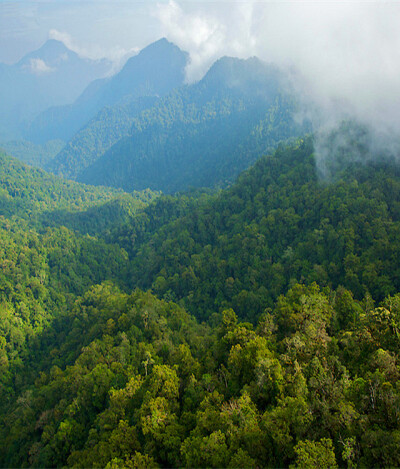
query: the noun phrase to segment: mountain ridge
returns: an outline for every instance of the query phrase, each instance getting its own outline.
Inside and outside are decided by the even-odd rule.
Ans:
[[[254,57],[246,60],[224,57],[211,66],[203,79],[198,82],[175,90],[135,117],[130,130],[103,154],[81,170],[76,177],[78,181],[121,187],[126,190],[150,188],[167,192],[183,191],[189,187],[225,185],[250,165],[262,154],[284,140],[301,135],[308,128],[306,124],[295,123],[296,98],[289,91],[288,83],[284,73]],[[79,146],[74,154],[62,154],[66,161],[75,158],[79,151]]]
[[[161,96],[167,93],[172,89],[182,84],[184,80],[184,72],[188,59],[187,53],[182,51],[176,46],[165,39],[161,39],[141,50],[137,55],[130,57],[120,71],[114,75],[90,84],[82,93],[75,102],[67,107],[57,107],[49,109],[39,116],[31,123],[26,135],[27,139],[39,143],[57,138],[67,141],[104,107],[116,104],[126,96],[136,97],[147,96]]]

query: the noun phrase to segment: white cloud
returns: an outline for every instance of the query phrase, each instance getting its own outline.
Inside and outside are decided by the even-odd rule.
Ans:
[[[53,39],[62,42],[67,47],[73,51],[76,46],[73,42],[72,38],[69,34],[65,32],[59,31],[56,29],[51,29],[48,35],[49,39]]]
[[[251,30],[253,3],[251,2],[230,5],[216,2],[211,4],[199,3],[180,3],[172,0],[165,4],[158,4],[153,14],[160,22],[162,34],[190,53],[191,63],[187,70],[187,78],[189,82],[201,78],[213,61],[224,55],[232,55],[240,57],[251,55],[255,42]]]
[[[50,73],[54,71],[55,69],[47,65],[42,59],[38,58],[31,58],[28,65],[26,65],[26,69],[27,69],[32,73],[36,75],[41,75]]]
[[[97,59],[108,58],[115,64],[109,73],[115,73],[128,58],[138,53],[140,49],[138,47],[124,48],[118,45],[110,45],[107,47],[101,46],[97,44],[88,44],[84,47],[74,40],[70,34],[55,29],[51,29],[48,34],[48,38],[62,42],[69,49],[75,52],[80,56],[96,60]]]
[[[324,125],[331,125],[344,116],[353,116],[379,130],[380,134],[400,133],[400,2],[377,1],[373,2],[293,1],[278,2],[274,1],[180,2],[172,0],[166,4],[158,5],[156,14],[165,35],[191,53],[192,61],[187,71],[188,81],[198,79],[215,59],[223,55],[230,55],[243,57],[255,55],[267,61],[298,70],[302,78],[297,83],[299,90],[306,99],[311,99],[317,103],[321,110],[318,117]]]

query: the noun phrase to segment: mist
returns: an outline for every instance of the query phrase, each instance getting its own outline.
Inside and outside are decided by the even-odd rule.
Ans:
[[[302,102],[300,118],[306,117],[311,121],[316,132],[316,153],[320,174],[327,175],[326,162],[332,149],[327,147],[327,140],[331,134],[341,128],[341,121],[356,120],[369,135],[364,135],[364,144],[369,149],[357,157],[359,162],[384,154],[394,156],[400,155],[400,28],[400,4],[385,2],[306,2],[302,1],[282,2],[230,2],[180,3],[171,1],[164,5],[159,5],[155,13],[161,24],[163,33],[191,54],[191,62],[187,70],[187,82],[199,79],[215,59],[223,55],[243,57],[255,56],[291,71],[293,78],[293,84]],[[343,154],[343,140],[329,138],[331,145],[338,143]]]

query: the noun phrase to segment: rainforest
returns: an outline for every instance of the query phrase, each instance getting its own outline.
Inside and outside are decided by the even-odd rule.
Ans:
[[[117,68],[107,59],[88,59],[67,47],[69,42],[52,38],[14,64],[1,64],[0,164],[0,468],[270,468],[400,467],[400,147],[395,137],[358,114],[345,113],[325,122],[326,110],[319,101],[305,101],[300,72],[254,56],[243,58],[220,55],[198,79],[187,79],[197,57],[164,37],[144,46]],[[180,3],[170,2],[168,8],[184,8]]]

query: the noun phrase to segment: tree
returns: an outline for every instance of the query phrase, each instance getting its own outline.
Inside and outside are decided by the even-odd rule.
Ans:
[[[301,441],[295,446],[294,450],[296,454],[296,463],[290,466],[291,468],[308,469],[315,468],[317,467],[323,469],[333,469],[338,467],[333,449],[332,440],[324,438],[317,442],[307,440]]]

